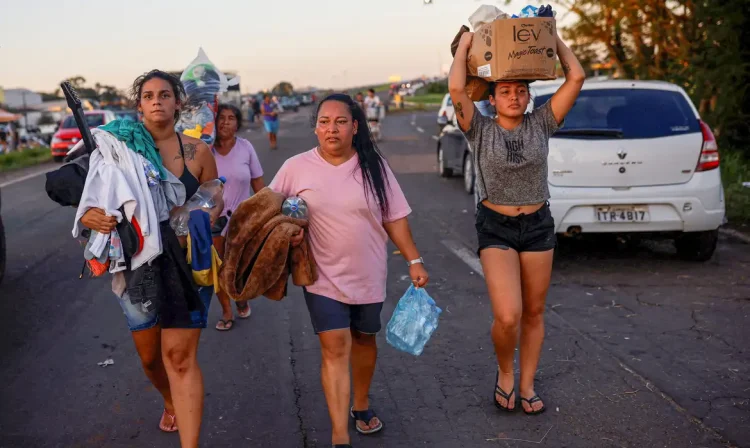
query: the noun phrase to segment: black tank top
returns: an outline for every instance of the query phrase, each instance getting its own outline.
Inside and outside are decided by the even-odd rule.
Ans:
[[[177,135],[180,147],[180,153],[182,157],[183,161],[183,172],[179,178],[185,187],[186,191],[186,200],[190,199],[197,191],[200,186],[200,183],[189,170],[186,164],[184,150],[181,138],[178,132]]]

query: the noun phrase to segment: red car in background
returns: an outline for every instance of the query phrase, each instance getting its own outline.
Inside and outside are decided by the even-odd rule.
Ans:
[[[62,162],[67,153],[82,137],[75,120],[72,114],[66,116],[61,122],[51,141],[51,153],[55,162]],[[84,111],[84,114],[89,128],[94,128],[108,123],[116,119],[114,112],[105,110]]]

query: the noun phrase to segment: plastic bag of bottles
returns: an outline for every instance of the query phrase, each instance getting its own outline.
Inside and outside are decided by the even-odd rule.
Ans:
[[[188,226],[191,211],[202,208],[207,211],[213,209],[219,200],[223,195],[223,190],[226,180],[223,176],[219,178],[206,182],[200,186],[196,193],[181,206],[170,218],[170,226],[175,232],[177,236],[185,236],[189,233]]]
[[[201,47],[197,56],[188,66],[179,78],[185,89],[187,96],[180,118],[175,127],[176,131],[192,137],[200,139],[210,146],[215,141],[215,116],[218,105],[218,96],[222,93],[227,91],[228,87],[239,84],[239,76],[228,81],[225,75],[211,62]]]
[[[435,302],[423,288],[416,288],[412,284],[399,301],[386,329],[386,339],[388,343],[397,349],[416,356],[420,356],[426,344],[438,326],[438,319],[442,311]]]

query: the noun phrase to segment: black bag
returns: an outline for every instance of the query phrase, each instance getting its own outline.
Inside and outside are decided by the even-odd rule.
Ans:
[[[89,154],[87,153],[61,166],[57,170],[46,173],[46,178],[45,189],[50,199],[63,206],[68,206],[77,207],[81,199],[89,167]]]

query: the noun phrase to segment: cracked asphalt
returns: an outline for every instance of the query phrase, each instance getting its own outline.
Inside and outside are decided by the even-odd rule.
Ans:
[[[463,193],[460,179],[440,179],[436,173],[433,113],[390,115],[385,123],[383,148],[414,211],[410,222],[432,278],[428,291],[443,309],[439,327],[420,358],[404,354],[387,345],[383,334],[379,335],[380,357],[371,392],[371,403],[387,426],[381,434],[367,437],[352,434],[354,447],[657,447],[750,447],[750,357],[746,346],[750,336],[750,246],[723,237],[714,259],[702,264],[679,261],[667,241],[623,245],[604,237],[560,242],[546,314],[547,334],[536,387],[549,409],[540,417],[499,413],[492,404],[493,354],[489,333],[491,315],[482,274],[471,267],[475,241],[471,197]],[[79,279],[82,247],[69,236],[74,212],[57,206],[46,197],[43,175],[3,186],[3,216],[9,245],[8,272],[0,288],[1,362],[0,369],[0,447],[178,447],[178,436],[157,431],[161,409],[158,395],[144,376],[124,320],[105,279]],[[330,447],[329,421],[319,378],[320,354],[300,291],[292,286],[289,297],[278,303],[260,298],[253,302],[253,316],[225,334],[212,329],[221,311],[217,301],[212,302],[209,328],[202,333],[199,359],[207,386],[201,447]],[[287,157],[314,147],[307,109],[283,115],[279,151],[271,152],[257,124],[245,133],[259,153],[268,182]],[[400,255],[390,255],[388,297],[382,315],[384,325],[409,282]],[[99,368],[96,363],[111,357],[116,364]]]

